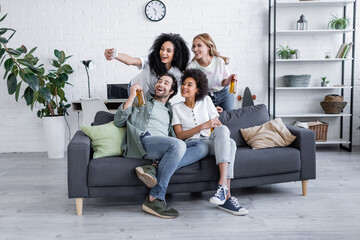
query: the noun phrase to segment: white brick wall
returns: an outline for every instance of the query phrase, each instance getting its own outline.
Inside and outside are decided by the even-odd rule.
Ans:
[[[249,86],[253,94],[257,95],[256,103],[267,103],[267,24],[268,0],[247,1],[227,0],[206,0],[196,1],[174,0],[163,0],[167,8],[167,15],[161,22],[155,23],[148,21],[144,14],[144,8],[148,0],[134,0],[128,1],[110,0],[106,1],[94,0],[81,0],[73,1],[67,0],[53,1],[41,0],[35,1],[1,0],[2,15],[9,12],[7,19],[0,25],[15,28],[17,32],[11,42],[10,46],[17,47],[23,44],[30,48],[37,46],[36,54],[45,65],[49,67],[49,59],[53,57],[53,49],[60,49],[74,56],[68,60],[75,70],[69,81],[75,86],[66,88],[67,97],[69,101],[87,96],[87,79],[84,67],[79,61],[86,59],[96,60],[96,69],[90,71],[92,96],[106,97],[106,83],[126,83],[139,72],[135,67],[129,67],[119,63],[105,61],[103,54],[104,48],[115,47],[121,51],[133,56],[146,56],[155,36],[163,32],[171,32],[181,34],[190,46],[195,35],[204,32],[210,33],[214,39],[221,53],[231,58],[229,67],[230,71],[238,74],[240,81],[238,92],[242,93],[245,86]],[[32,113],[22,100],[17,104],[12,96],[7,95],[6,82],[0,78],[0,152],[34,152],[46,150],[46,145],[43,139],[43,132],[41,120],[36,117],[36,109]],[[360,106],[359,102],[360,84],[360,63],[357,57],[356,64],[355,112],[354,123],[355,127],[360,125]],[[77,112],[71,112],[68,118],[71,128],[71,136],[78,129]],[[360,131],[354,131],[354,143],[360,145]],[[235,106],[240,107],[242,102],[237,102]],[[359,32],[356,43],[360,43]],[[0,75],[5,74],[2,67]],[[357,28],[360,29],[358,20]],[[360,9],[358,4],[358,14]]]

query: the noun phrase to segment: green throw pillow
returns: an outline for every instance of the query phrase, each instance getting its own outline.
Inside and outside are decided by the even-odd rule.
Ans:
[[[97,158],[113,156],[122,156],[122,151],[121,147],[124,134],[125,134],[126,128],[119,128],[115,126],[113,121],[103,125],[93,126],[84,126],[80,128],[91,140],[91,145],[94,151],[93,159]]]

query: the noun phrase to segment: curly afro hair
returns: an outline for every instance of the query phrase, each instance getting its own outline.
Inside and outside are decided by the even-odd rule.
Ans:
[[[208,80],[206,76],[201,70],[197,69],[188,69],[186,70],[185,70],[181,79],[181,83],[183,84],[184,80],[190,77],[194,79],[196,83],[196,87],[198,88],[198,91],[196,95],[195,100],[198,101],[202,100],[208,93]]]
[[[157,37],[154,42],[151,48],[148,56],[149,64],[151,70],[158,78],[164,73],[168,71],[164,63],[162,63],[159,53],[163,43],[169,41],[173,43],[174,47],[174,54],[173,59],[171,65],[178,68],[182,71],[184,71],[190,59],[190,51],[185,41],[179,34],[168,33],[163,33]]]

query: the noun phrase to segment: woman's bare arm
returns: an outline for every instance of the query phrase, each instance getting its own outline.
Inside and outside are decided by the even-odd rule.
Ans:
[[[141,66],[142,63],[140,58],[134,57],[132,57],[126,54],[122,53],[117,53],[117,54],[114,59],[115,59],[127,65],[140,66]],[[113,60],[113,53],[114,49],[112,48],[110,49],[106,49],[104,53],[105,57],[108,61]]]

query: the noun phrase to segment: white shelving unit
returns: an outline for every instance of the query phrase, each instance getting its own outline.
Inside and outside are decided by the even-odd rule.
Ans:
[[[313,30],[280,30],[276,32],[277,35],[294,35],[292,34],[299,35],[304,35],[311,34],[309,35],[316,34],[339,34],[350,33],[354,31],[353,29],[338,30],[320,29],[316,30],[312,29]],[[272,36],[274,33],[273,31],[271,34]]]
[[[293,90],[333,90],[338,89],[336,90],[346,89],[350,89],[353,87],[349,86],[342,86],[340,87],[276,87],[276,90],[290,90],[288,91]],[[272,87],[271,88],[272,90]]]
[[[348,117],[352,115],[350,114],[343,113],[339,114],[334,114],[316,113],[302,113],[298,114],[294,113],[280,113],[275,116],[277,117],[288,117],[297,118],[301,118],[308,117],[306,118],[322,117],[326,117],[324,118],[331,117]]]
[[[275,61],[279,63],[286,62],[336,62],[351,61],[354,59],[352,58],[341,58],[325,59],[303,59],[299,58],[301,59],[275,59]],[[270,61],[273,62],[273,61],[274,60]]]
[[[315,144],[320,145],[326,145],[330,144],[331,145],[346,144],[350,144],[352,142],[339,138],[337,139],[327,139],[327,141],[325,142],[318,142]]]
[[[354,76],[355,37],[356,0],[300,1],[293,1],[269,0],[269,23],[268,82],[268,103],[269,113],[272,118],[280,117],[299,120],[306,119],[316,120],[323,119],[339,119],[339,137],[334,137],[328,138],[326,142],[317,142],[318,145],[333,144],[337,145],[351,152],[352,145],[353,96]],[[345,43],[346,39],[352,38],[353,45],[351,53],[348,58],[340,58],[320,59],[314,54],[307,55],[306,58],[292,59],[278,59],[276,56],[276,50],[278,43],[283,45],[284,39],[290,38],[301,39],[310,38],[315,41],[319,37],[343,39],[339,44]],[[299,9],[311,9],[316,8],[319,13],[331,9],[342,10],[344,16],[349,16],[352,20],[352,28],[341,30],[323,29],[319,28],[306,30],[280,29],[277,28],[277,19],[280,15],[280,9],[286,9],[286,11],[291,11]],[[318,86],[302,87],[283,87],[279,82],[278,70],[291,69],[289,66],[295,66],[299,69],[305,65],[315,71],[320,66],[324,66],[328,63],[329,65],[332,70],[338,68],[339,75],[341,75],[341,80],[336,84],[341,86],[336,86],[322,87]],[[292,97],[306,96],[311,95],[320,97],[330,93],[336,93],[342,96],[347,97],[349,106],[347,111],[339,114],[326,114],[323,112],[302,111],[296,112],[297,106],[282,109],[278,107],[277,96],[281,94],[291,96],[291,98],[286,100],[286,106],[291,106]],[[349,127],[348,132],[348,138],[344,136],[345,128],[346,123]],[[351,77],[345,79],[345,73],[350,73]],[[346,10],[348,6],[352,7],[352,13]],[[345,68],[345,64],[352,66]],[[285,74],[294,74],[290,71]],[[300,51],[306,51],[305,48]]]
[[[342,7],[355,2],[353,1],[355,0],[347,0],[341,1],[335,0],[329,1],[297,1],[299,2],[291,1],[278,1],[276,4],[278,8],[298,7]],[[271,3],[270,7],[274,7],[275,3]]]

